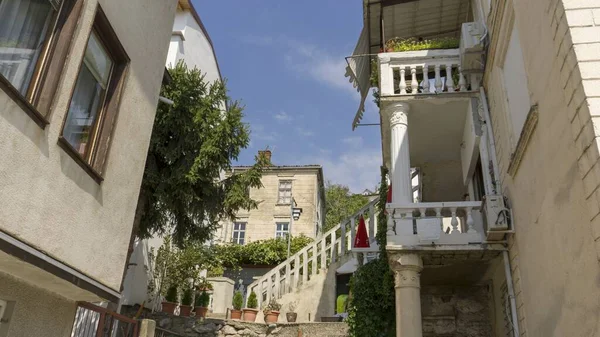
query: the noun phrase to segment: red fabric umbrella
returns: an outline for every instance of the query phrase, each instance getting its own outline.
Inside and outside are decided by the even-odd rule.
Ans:
[[[368,238],[368,236],[364,219],[362,215],[361,215],[359,220],[359,224],[357,229],[356,234],[354,241],[354,248],[370,248],[370,244]]]

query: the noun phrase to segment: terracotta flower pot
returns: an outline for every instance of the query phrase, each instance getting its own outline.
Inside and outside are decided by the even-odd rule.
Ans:
[[[258,310],[255,309],[245,308],[243,310],[243,320],[251,322],[254,322],[256,319],[256,315],[257,317]]]
[[[242,311],[241,310],[231,309],[231,313],[230,318],[233,319],[241,319],[242,315]]]
[[[265,316],[265,321],[267,324],[271,323],[275,323],[279,320],[278,319],[280,313],[277,311],[269,311]]]
[[[169,314],[173,314],[176,307],[177,307],[177,303],[169,302],[165,301],[163,302],[162,303],[162,312]]]
[[[195,309],[196,317],[199,318],[205,318],[208,311],[208,308],[206,307],[202,307],[196,306]]]
[[[286,316],[287,322],[293,323],[296,322],[297,318],[297,313],[293,312],[289,312],[285,314],[287,315]]]
[[[189,317],[191,312],[192,307],[188,305],[180,305],[180,316]]]

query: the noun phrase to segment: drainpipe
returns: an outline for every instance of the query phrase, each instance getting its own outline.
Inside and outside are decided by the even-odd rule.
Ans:
[[[512,276],[511,272],[509,256],[508,251],[503,251],[504,259],[505,274],[507,285],[508,294],[510,302],[511,310],[511,317],[514,334],[512,335],[519,337],[520,335],[518,320],[517,309],[516,304],[516,300],[514,292]]]
[[[171,106],[175,103],[171,100],[165,97],[161,96],[159,96],[159,101]]]
[[[499,178],[498,163],[497,161],[495,143],[491,122],[486,95],[482,85],[480,88],[480,97],[482,101],[483,115],[487,129],[488,138],[490,146],[490,154],[492,162],[492,167],[494,175],[496,191],[496,194],[501,195],[501,187]]]

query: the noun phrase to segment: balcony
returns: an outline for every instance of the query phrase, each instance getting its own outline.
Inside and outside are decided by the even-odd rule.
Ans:
[[[390,52],[378,54],[378,66],[380,77],[380,87],[382,100],[387,101],[391,98],[414,99],[412,98],[451,97],[446,95],[454,95],[465,93],[479,92],[480,73],[463,74],[459,49],[446,49],[444,50],[427,50],[400,52]]]

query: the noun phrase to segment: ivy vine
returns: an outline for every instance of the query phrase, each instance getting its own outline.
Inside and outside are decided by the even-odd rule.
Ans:
[[[387,222],[385,211],[388,187],[387,182],[387,169],[382,166],[381,171],[380,199],[377,206],[378,214],[378,232],[376,238],[380,248],[379,257],[372,261],[359,267],[352,277],[350,285],[351,292],[347,322],[349,326],[350,337],[392,337],[396,336],[395,325],[395,298],[393,274],[389,266],[385,249],[387,238]]]

